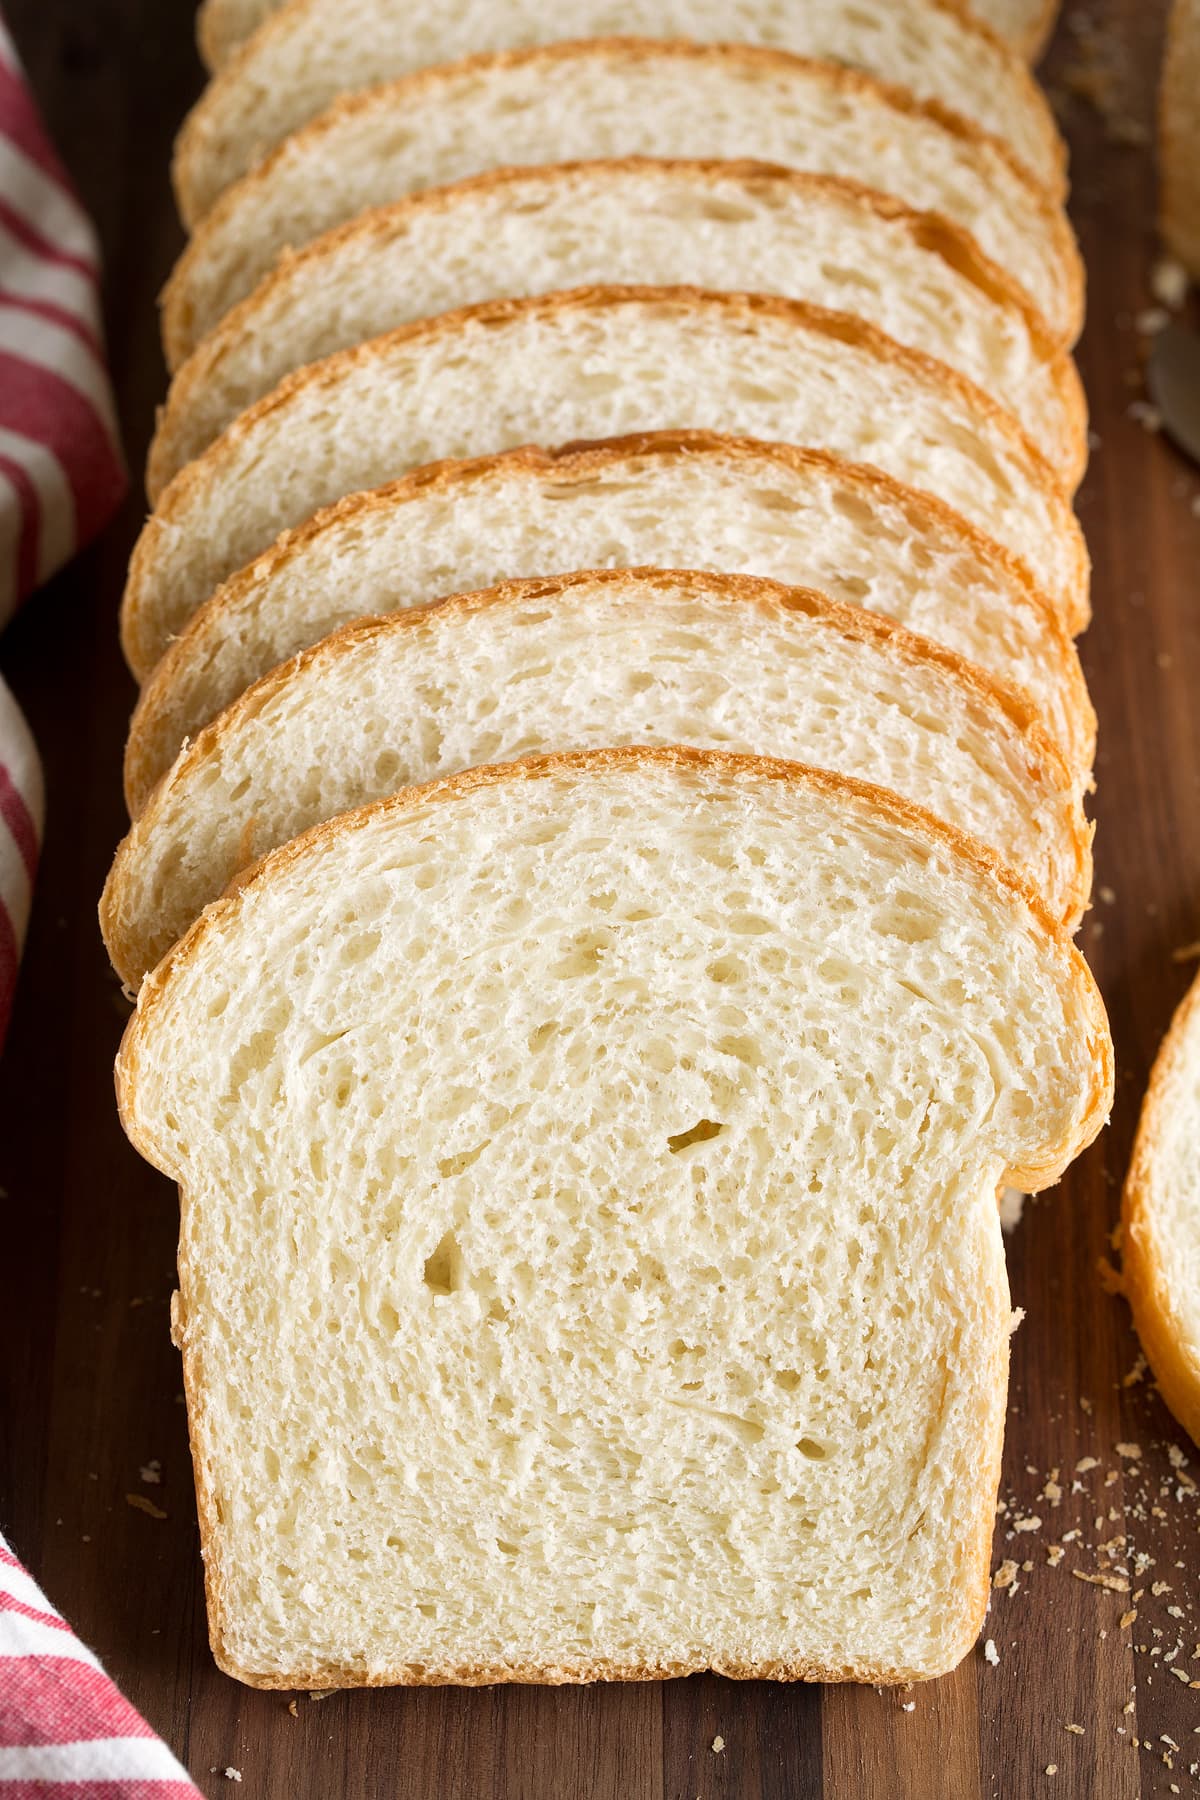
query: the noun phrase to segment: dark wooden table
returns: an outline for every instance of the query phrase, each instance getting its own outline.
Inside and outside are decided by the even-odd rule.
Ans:
[[[987,1627],[999,1664],[975,1652],[952,1678],[909,1693],[736,1684],[705,1676],[670,1684],[573,1690],[385,1691],[311,1699],[250,1692],[217,1672],[208,1654],[178,1359],[167,1338],[176,1224],[173,1192],[128,1150],[114,1116],[110,1068],[126,1011],[98,940],[94,904],[124,819],[118,783],[122,734],[135,692],[116,651],[116,613],[126,557],[143,509],[135,493],[105,538],[45,591],[4,637],[0,659],[45,752],[50,827],[0,1096],[0,1522],[37,1576],[211,1796],[233,1792],[224,1770],[241,1770],[245,1796],[424,1800],[717,1800],[721,1796],[811,1796],[1115,1800],[1200,1791],[1200,1521],[1200,1462],[1142,1374],[1126,1307],[1100,1278],[1149,1059],[1193,968],[1173,954],[1200,936],[1200,477],[1128,411],[1141,396],[1139,315],[1151,304],[1153,166],[1146,138],[1163,21],[1160,0],[1099,0],[1063,24],[1047,69],[1072,137],[1076,220],[1090,270],[1091,305],[1081,361],[1099,441],[1080,503],[1095,563],[1095,622],[1083,650],[1100,718],[1097,902],[1081,933],[1110,1007],[1120,1070],[1113,1126],[1058,1190],[1031,1207],[1009,1246],[1014,1299],[1028,1314],[1015,1339],[1011,1418],[994,1561],[1018,1563],[1015,1586],[997,1590]],[[173,0],[8,0],[8,16],[57,140],[97,222],[105,250],[111,360],[132,466],[140,470],[162,379],[154,296],[181,243],[165,176],[173,130],[201,84],[188,6]],[[1080,1579],[1108,1561],[1130,1569],[1131,1594]]]

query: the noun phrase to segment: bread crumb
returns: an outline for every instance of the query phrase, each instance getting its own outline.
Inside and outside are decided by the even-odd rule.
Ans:
[[[1131,1626],[1136,1620],[1138,1615],[1136,1607],[1133,1607],[1124,1612],[1121,1616],[1119,1623],[1120,1629],[1125,1629]]]
[[[1039,1515],[1027,1515],[1013,1520],[1013,1530],[1019,1532],[1034,1532],[1040,1530],[1042,1526],[1042,1521]]]
[[[1000,1661],[999,1653],[993,1639],[989,1638],[984,1644],[984,1658],[992,1666],[998,1666]]]
[[[1127,1578],[1108,1571],[1092,1573],[1074,1568],[1071,1573],[1074,1578],[1086,1583],[1099,1586],[1111,1591],[1122,1593],[1129,1592],[1130,1585]]]
[[[1148,434],[1156,434],[1161,431],[1163,421],[1161,410],[1146,401],[1139,400],[1131,403],[1126,410],[1128,418],[1141,425]]]
[[[294,1718],[298,1718],[299,1715],[297,1699],[293,1698],[289,1701],[287,1709],[290,1715]]]
[[[915,1701],[910,1701],[902,1703],[901,1710],[912,1713],[911,1712],[915,1711]]]
[[[1092,1456],[1085,1456],[1076,1463],[1075,1468],[1075,1473],[1085,1473],[1099,1466],[1099,1459]]]
[[[1045,1771],[1046,1775],[1053,1776],[1057,1774],[1058,1770],[1056,1764],[1052,1763],[1046,1766]]]
[[[1047,1560],[1050,1567],[1057,1567],[1065,1555],[1065,1548],[1059,1544],[1050,1544],[1046,1549]]]
[[[1142,310],[1135,318],[1135,328],[1140,335],[1154,335],[1163,330],[1169,322],[1169,314],[1165,307],[1158,306]]]
[[[151,1459],[148,1463],[139,1467],[139,1477],[142,1482],[148,1485],[160,1485],[162,1481],[162,1465],[160,1459]]]
[[[993,1577],[993,1587],[997,1589],[1007,1588],[1012,1585],[1018,1572],[1018,1566],[1014,1560],[1006,1559],[1000,1564]]]
[[[243,1778],[242,1773],[239,1769],[229,1766],[223,1770],[224,1778],[229,1781],[241,1783]]]
[[[165,1520],[169,1517],[165,1511],[157,1506],[145,1496],[134,1493],[127,1493],[125,1497],[126,1503],[133,1508],[156,1520]]]
[[[1188,273],[1184,266],[1172,257],[1164,256],[1156,262],[1151,270],[1150,285],[1152,294],[1161,305],[1171,310],[1180,310],[1186,298],[1189,284]]]
[[[323,1690],[310,1690],[309,1695],[310,1701],[315,1702],[323,1701],[341,1690],[333,1688]]]
[[[725,1741],[722,1736],[718,1735],[713,1738],[711,1748],[713,1753],[718,1754],[724,1751],[725,1745]]]
[[[1142,1450],[1140,1444],[1133,1442],[1118,1442],[1115,1446],[1116,1454],[1123,1459],[1135,1461],[1140,1460],[1142,1456]]]

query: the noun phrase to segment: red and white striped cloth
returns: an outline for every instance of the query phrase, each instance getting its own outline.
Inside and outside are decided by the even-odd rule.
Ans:
[[[165,1745],[106,1676],[96,1658],[69,1629],[0,1537],[0,1800],[190,1800],[201,1800],[197,1790]]]
[[[125,491],[125,475],[100,333],[97,249],[92,229],[44,132],[7,31],[0,18],[0,623],[108,520]],[[184,1770],[53,1608],[0,1535],[0,1800],[201,1800]],[[42,822],[42,778],[34,744],[9,689],[0,680],[0,1045],[7,1025],[33,886]]]
[[[25,597],[49,577],[108,520],[125,491],[126,481],[102,344],[98,294],[98,254],[94,234],[42,125],[8,33],[0,17],[0,627]],[[12,696],[0,681],[0,1047],[11,1008],[42,823],[42,789],[36,754]]]

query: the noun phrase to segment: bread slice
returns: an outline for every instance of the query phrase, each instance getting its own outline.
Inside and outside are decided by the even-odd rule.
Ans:
[[[220,69],[238,47],[279,7],[283,0],[203,0],[198,13],[198,41],[204,61],[211,72]],[[975,0],[971,10],[977,18],[1031,61],[1039,54],[1049,35],[1058,10],[1056,0]]]
[[[1055,611],[1008,556],[947,509],[882,477],[819,452],[700,434],[658,434],[553,454],[529,449],[421,470],[390,487],[344,500],[282,539],[204,604],[148,676],[130,726],[124,783],[132,817],[188,739],[269,669],[360,616],[389,612],[516,577],[562,573],[576,567],[656,565],[767,575],[887,615],[982,667],[1030,700],[1073,771],[1087,777],[1094,749],[1095,721],[1077,655]],[[126,651],[135,667],[145,656],[131,613]]]
[[[903,344],[945,361],[1011,411],[1070,489],[1086,466],[1086,408],[1070,356],[1049,342],[1013,287],[977,256],[971,239],[943,221],[842,179],[799,174],[763,165],[634,161],[500,171],[368,213],[288,258],[205,340],[175,377],[150,453],[147,486],[152,503],[175,472],[207,447],[235,417],[300,366],[414,320],[482,301],[598,282],[687,283],[712,289],[752,287],[865,317]]]
[[[551,10],[540,0],[445,0],[426,8],[400,7],[395,0],[287,0],[204,91],[178,136],[173,167],[174,186],[184,224],[192,230],[226,189],[343,94],[452,62],[476,52],[517,50],[559,41],[619,34],[634,38],[747,43],[851,67],[909,89],[916,98],[962,116],[999,139],[1029,175],[1060,200],[1065,192],[1065,151],[1049,106],[1021,58],[960,9],[937,0],[799,0],[780,6],[773,0],[562,0]]]
[[[119,850],[101,904],[101,924],[114,967],[133,988],[245,865],[323,820],[433,777],[536,752],[637,743],[680,743],[772,754],[845,773],[892,790],[989,845],[1030,881],[1056,919],[1077,924],[1090,892],[1089,838],[1079,785],[1029,710],[958,658],[878,617],[806,590],[740,576],[654,570],[610,570],[519,582],[350,625],[261,679],[191,744],[152,796]]]
[[[394,332],[299,371],[242,416],[165,490],[132,555],[125,605],[135,636],[158,653],[223,579],[320,507],[439,458],[657,428],[725,430],[832,450],[934,494],[1019,554],[1074,628],[1087,617],[1087,559],[1079,527],[1045,463],[996,404],[946,368],[900,348],[870,325],[797,302],[685,289],[598,288],[469,308]]]
[[[995,1187],[1050,1183],[1100,1127],[1111,1095],[1111,1053],[1101,1001],[1081,959],[1012,878],[892,796],[794,765],[709,753],[642,749],[559,757],[467,773],[339,818],[267,859],[236,895],[214,905],[144,985],[117,1064],[122,1120],[136,1147],[182,1188],[175,1337],[183,1352],[213,1648],[222,1669],[260,1687],[657,1677],[709,1667],[731,1675],[902,1681],[941,1673],[966,1653],[983,1619],[1004,1410],[1009,1307]]]
[[[1160,99],[1160,228],[1168,250],[1200,283],[1200,0],[1171,0]]]
[[[813,172],[849,176],[918,208],[944,214],[975,237],[984,253],[1018,284],[1056,341],[1073,342],[1082,318],[1082,277],[1078,254],[1064,213],[990,141],[856,72],[752,47],[640,43],[627,40],[560,45],[519,53],[484,55],[345,98],[288,141],[257,171],[232,187],[203,222],[163,293],[163,335],[173,369],[234,303],[248,295],[286,247],[296,248],[371,207],[497,167],[631,156],[755,158]]]
[[[1165,1402],[1190,1436],[1200,1444],[1200,981],[1198,977],[1178,1009],[1155,1063],[1143,1107],[1123,1197],[1121,1242],[1124,1286],[1141,1343]]]

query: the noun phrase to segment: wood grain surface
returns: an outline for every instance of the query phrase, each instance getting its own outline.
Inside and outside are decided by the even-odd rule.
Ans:
[[[1153,248],[1153,166],[1148,134],[1163,21],[1160,0],[1099,0],[1063,20],[1046,71],[1071,137],[1075,217],[1089,268],[1090,311],[1080,355],[1098,441],[1080,504],[1095,564],[1094,623],[1083,652],[1100,719],[1096,904],[1080,934],[1110,1006],[1120,1073],[1113,1125],[1059,1189],[1032,1206],[1009,1244],[1014,1299],[1027,1313],[1015,1340],[1010,1425],[994,1562],[1016,1562],[1015,1585],[997,1590],[987,1628],[998,1662],[976,1651],[952,1678],[908,1693],[727,1683],[717,1678],[592,1690],[379,1691],[315,1699],[249,1692],[217,1672],[208,1655],[178,1359],[167,1338],[176,1220],[173,1192],[124,1145],[113,1108],[111,1064],[126,1010],[99,943],[94,905],[123,822],[119,753],[134,690],[116,651],[116,613],[126,557],[143,509],[136,491],[107,537],[31,604],[0,645],[0,663],[42,743],[48,773],[49,827],[36,910],[0,1087],[0,1522],[37,1576],[211,1796],[234,1791],[225,1769],[240,1770],[246,1799],[665,1800],[818,1796],[1112,1800],[1200,1791],[1200,1505],[1200,1454],[1173,1425],[1140,1367],[1125,1305],[1100,1278],[1149,1060],[1193,969],[1175,953],[1200,937],[1200,476],[1135,417]],[[8,17],[59,145],[98,224],[105,252],[109,343],[131,466],[139,472],[164,379],[155,330],[155,295],[181,242],[166,179],[172,132],[201,83],[185,0],[8,0]],[[1127,1568],[1131,1593],[1074,1577]],[[165,1519],[129,1505],[128,1494],[150,1499]]]

